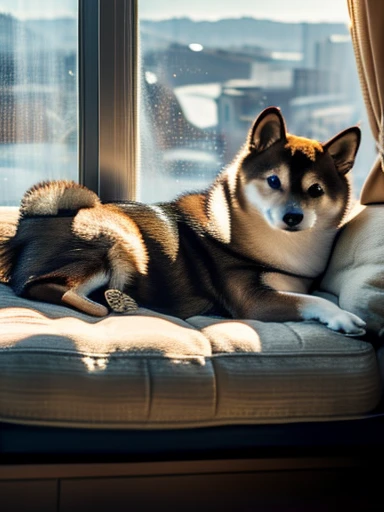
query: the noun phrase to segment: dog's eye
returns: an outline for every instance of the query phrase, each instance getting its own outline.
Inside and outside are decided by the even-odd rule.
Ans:
[[[309,187],[308,192],[308,193],[312,198],[316,198],[319,197],[324,194],[324,190],[323,189],[320,185],[316,183]]]
[[[279,189],[281,188],[281,184],[280,180],[277,175],[272,175],[267,178],[267,181],[269,185],[272,189]]]

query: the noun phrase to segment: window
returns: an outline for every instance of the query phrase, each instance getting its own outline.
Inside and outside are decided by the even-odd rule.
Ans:
[[[77,17],[77,0],[63,0],[57,2],[34,0],[0,0],[0,205],[17,205],[26,188],[41,180],[63,178],[78,180],[78,95],[77,50],[78,40]]]
[[[67,0],[56,2],[48,0],[0,0],[0,205],[17,205],[26,188],[41,180],[62,178],[78,180],[100,194],[103,200],[137,199],[152,202],[171,199],[183,191],[205,187],[237,152],[253,119],[267,105],[281,106],[290,132],[324,140],[352,124],[362,123],[363,139],[353,173],[357,195],[374,159],[375,150],[362,100],[348,28],[346,0],[295,1],[288,6],[284,0],[259,1],[231,0],[220,2],[169,0]]]
[[[140,199],[149,202],[172,199],[175,195],[186,190],[203,188],[212,180],[221,167],[229,163],[241,146],[252,121],[261,110],[270,104],[281,107],[289,129],[293,133],[325,141],[343,129],[357,123],[362,125],[363,139],[353,173],[355,194],[359,191],[374,159],[375,146],[370,131],[360,90],[348,27],[347,2],[343,0],[321,2],[300,0],[288,4],[284,0],[267,2],[256,1],[208,2],[201,0],[190,2],[166,0],[139,0],[142,84],[140,116],[141,138]]]

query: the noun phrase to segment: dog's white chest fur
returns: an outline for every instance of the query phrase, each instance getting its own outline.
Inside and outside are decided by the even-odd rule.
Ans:
[[[283,271],[310,278],[316,278],[325,268],[336,232],[336,229],[320,230],[311,229],[295,232],[290,232],[272,228],[259,214],[251,215],[238,209],[233,217],[232,230],[232,244],[240,251],[255,260]]]

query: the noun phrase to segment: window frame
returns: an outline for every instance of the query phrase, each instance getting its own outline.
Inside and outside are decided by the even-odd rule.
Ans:
[[[100,190],[99,183],[99,1],[85,0],[79,0],[78,7],[78,35],[79,47],[78,51],[79,91],[79,182],[98,194]]]
[[[79,117],[79,158],[79,182],[99,194],[103,201],[120,201],[136,199],[138,184],[138,98],[139,92],[138,81],[138,0],[79,0],[79,96],[80,100]]]

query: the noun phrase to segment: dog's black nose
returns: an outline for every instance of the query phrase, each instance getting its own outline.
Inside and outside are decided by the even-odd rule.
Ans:
[[[296,213],[290,212],[292,213],[287,213],[284,215],[283,220],[288,226],[289,227],[294,227],[298,225],[302,220],[303,218],[303,214],[301,213]]]

